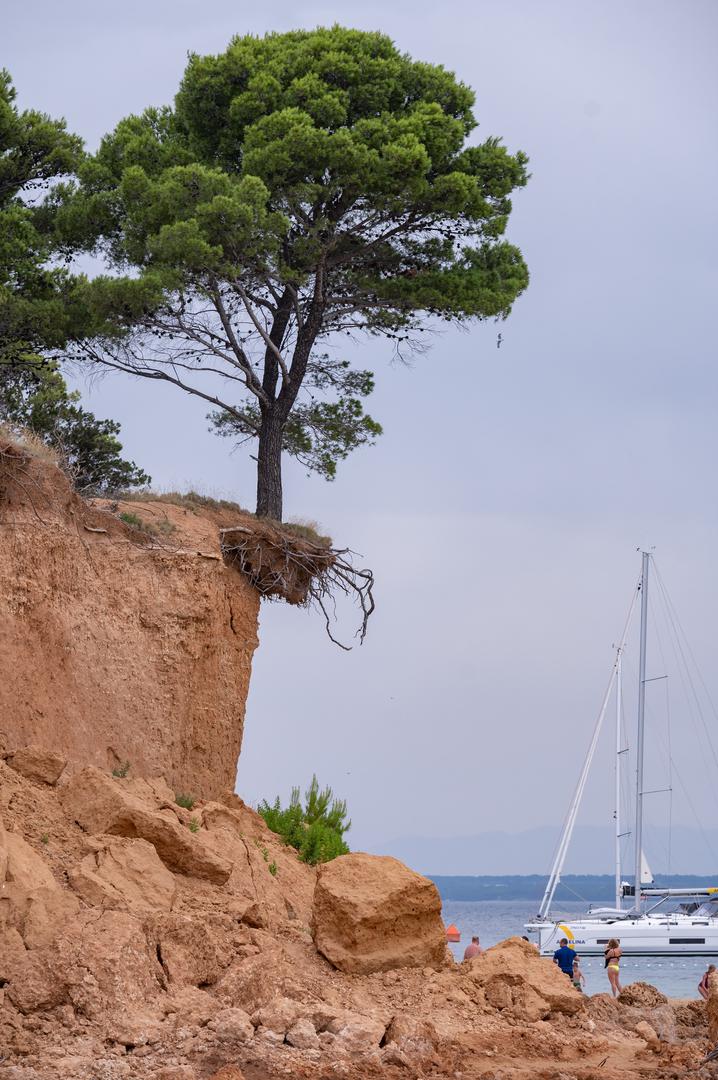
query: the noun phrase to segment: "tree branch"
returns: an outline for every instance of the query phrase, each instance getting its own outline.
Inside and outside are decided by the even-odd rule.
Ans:
[[[282,372],[283,380],[286,383],[289,379],[289,372],[285,361],[279,348],[272,339],[270,335],[260,322],[251,306],[246,292],[244,288],[239,282],[235,282],[236,287],[253,324],[263,339],[268,349],[275,357]]]
[[[215,289],[213,296],[214,305],[228,339],[230,345],[235,353],[240,366],[247,378],[247,387],[262,401],[267,403],[268,399],[262,387],[253,370],[244,350],[237,340],[230,320],[223,303],[219,290]]]
[[[157,381],[163,381],[171,383],[181,388],[190,394],[204,400],[241,420],[243,414],[235,407],[220,399],[216,395],[209,394],[186,382],[178,374],[171,374],[151,366],[150,362],[145,360],[140,362],[148,365],[143,368],[137,367],[137,362],[125,361],[98,350],[86,342],[74,342],[75,346],[82,352],[88,355],[93,361],[106,367],[139,377]],[[187,370],[206,370],[189,367],[178,362],[164,361],[174,369],[183,367]]]

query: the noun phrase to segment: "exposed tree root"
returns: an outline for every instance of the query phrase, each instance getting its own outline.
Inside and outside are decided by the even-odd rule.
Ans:
[[[246,575],[261,595],[269,599],[282,599],[293,605],[318,607],[324,615],[328,637],[343,650],[351,649],[333,635],[331,628],[336,616],[336,597],[341,594],[355,599],[361,610],[361,623],[355,634],[362,643],[365,637],[369,618],[375,607],[373,592],[374,577],[371,569],[354,567],[350,549],[336,549],[301,538],[259,518],[250,525],[240,525],[220,530],[220,542],[225,559]]]

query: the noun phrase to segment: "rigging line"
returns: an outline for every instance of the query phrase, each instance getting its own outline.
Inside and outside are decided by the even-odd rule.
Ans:
[[[671,821],[670,817],[671,795],[671,767],[670,744],[670,729],[668,725],[667,730],[667,737],[668,753],[666,763],[666,770],[669,786],[662,791],[669,793],[668,808],[669,813],[668,822],[666,849],[665,853],[667,865],[671,863]],[[664,649],[662,636],[659,626],[659,622],[655,606],[652,610],[652,627],[657,644],[663,670],[669,670]],[[669,694],[669,676],[665,675],[652,680],[657,682],[660,677],[664,681],[667,712],[667,725],[669,716],[668,708]]]
[[[606,711],[610,694],[616,674],[619,652],[617,652],[617,659],[614,664],[609,682],[594,729],[591,741],[571,804],[552,869],[546,887],[539,914],[545,915],[550,908],[558,884],[561,879],[561,875],[584,791]]]
[[[674,770],[680,786],[698,827],[707,848],[715,862],[718,863],[718,853],[714,848],[704,828],[701,820],[696,811],[695,807],[676,763],[674,761]],[[657,734],[658,741],[661,742],[661,735]]]
[[[668,874],[671,874],[672,858],[672,824],[673,802],[673,769],[670,702],[669,680],[666,680],[665,685],[666,707],[666,737],[668,753],[668,783],[669,787],[668,810]]]
[[[582,904],[588,904],[592,903],[588,899],[581,894],[577,892],[568,885],[563,880],[561,883],[563,887],[566,891],[570,893],[582,902]]]
[[[708,746],[718,768],[718,759],[703,712],[699,696],[696,690],[691,671],[684,652],[674,611],[671,610],[670,601],[667,593],[661,597],[665,605],[668,626],[673,638],[673,645],[678,663],[683,666],[680,672],[686,686],[690,688],[690,695],[686,692],[687,702],[690,708],[690,699],[692,695],[696,711],[701,721]]]
[[[718,720],[718,709],[704,680],[699,666],[689,640],[683,628],[677,613],[663,581],[657,567],[656,568],[656,573],[667,598],[668,604],[672,610],[677,624],[683,636],[687,650],[693,662],[696,673],[706,695],[707,700],[716,719]]]
[[[686,673],[696,702],[696,706],[717,768],[718,768],[718,756],[707,725],[686,657],[681,640],[685,642],[686,649],[693,661],[693,665],[713,711],[718,719],[718,713],[703,678],[698,664],[669,593],[656,566],[656,575],[662,592],[665,598],[666,608],[674,628],[676,642],[686,669]]]
[[[559,853],[563,843],[563,838],[566,832],[571,812],[571,804],[565,813],[560,834],[553,848],[551,861],[552,869],[547,879],[546,885],[544,889],[543,897],[545,900],[546,892],[554,874],[554,871],[559,861]]]
[[[672,643],[677,663],[677,668],[685,696],[688,715],[695,730],[699,745],[701,745],[701,732],[696,721],[695,712],[697,712],[702,724],[704,736],[718,769],[718,760],[691,673],[690,668],[687,662],[671,607],[670,599],[659,575],[657,575],[659,583],[658,595],[663,603],[669,634],[672,638]],[[706,770],[709,789],[718,807],[718,795],[707,757],[702,755],[703,766]]]

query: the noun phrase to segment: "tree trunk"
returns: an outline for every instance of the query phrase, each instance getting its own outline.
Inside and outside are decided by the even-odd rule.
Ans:
[[[263,412],[259,438],[257,481],[257,500],[256,513],[258,517],[268,517],[281,522],[283,509],[281,460],[282,456],[282,440],[284,424],[276,409]]]

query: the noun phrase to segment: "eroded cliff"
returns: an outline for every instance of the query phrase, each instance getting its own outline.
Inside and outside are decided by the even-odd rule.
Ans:
[[[75,760],[111,769],[129,761],[132,776],[163,774],[174,790],[208,797],[233,787],[241,743],[252,656],[257,643],[259,594],[237,569],[226,564],[220,553],[219,529],[237,522],[231,512],[153,502],[116,507],[88,503],[75,495],[60,468],[7,443],[0,446],[0,733],[10,749],[33,741]],[[122,510],[153,526],[151,533],[118,519]]]

